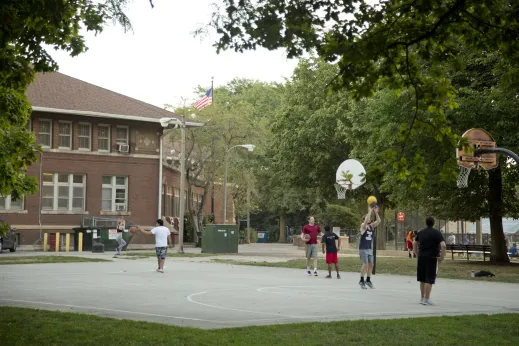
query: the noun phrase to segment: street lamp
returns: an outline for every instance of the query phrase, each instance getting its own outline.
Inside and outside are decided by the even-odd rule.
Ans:
[[[227,207],[227,184],[228,164],[228,160],[229,152],[233,149],[237,147],[241,147],[246,149],[250,152],[254,151],[255,145],[251,144],[243,144],[241,145],[236,145],[228,149],[225,154],[225,163],[224,184],[224,197],[223,212],[222,223],[224,224],[226,223]]]
[[[174,128],[164,132],[160,137],[160,148],[159,150],[160,154],[159,183],[159,203],[158,218],[161,219],[162,203],[162,191],[163,153],[163,137],[180,126],[181,132],[181,146],[180,161],[181,165],[180,192],[179,200],[180,204],[179,219],[180,219],[179,226],[179,253],[183,253],[184,218],[185,210],[185,130],[186,126],[185,117],[181,115],[181,119],[173,118],[160,118],[161,127],[166,128],[171,124],[175,124]]]

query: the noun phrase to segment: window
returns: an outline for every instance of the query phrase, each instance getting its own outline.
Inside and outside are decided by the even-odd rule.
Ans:
[[[200,208],[202,204],[203,196],[204,195],[200,194],[198,196],[198,203],[197,207],[198,209]]]
[[[78,137],[79,141],[78,145],[78,149],[86,150],[90,150],[91,148],[91,124],[87,123],[80,123],[78,126]]]
[[[72,126],[71,122],[67,122],[61,121],[59,123],[59,148],[62,149],[71,149],[72,139]]]
[[[7,197],[0,196],[0,211],[18,211],[23,210],[23,207],[24,203],[23,198],[17,201],[13,200],[10,195],[6,196]]]
[[[180,214],[180,189],[174,189],[174,212],[173,216],[174,216],[178,217]]]
[[[129,144],[128,133],[129,135],[129,130],[127,126],[117,126],[117,131],[116,144]]]
[[[169,186],[167,188],[166,197],[167,203],[167,207],[166,212],[167,210],[166,216],[173,216],[173,187]]]
[[[39,119],[38,139],[39,143],[42,147],[47,147],[47,148],[51,147],[52,137],[52,122],[51,120],[43,119]]]
[[[103,176],[102,181],[102,211],[125,212],[128,210],[127,205],[128,177],[122,176]]]
[[[85,199],[86,175],[51,173],[43,173],[42,206],[42,210],[71,211],[84,211],[85,207]]]
[[[110,131],[110,126],[108,125],[99,125],[98,128],[98,150],[101,151],[110,151],[110,144],[111,140]]]
[[[27,120],[26,128],[28,132],[32,132],[32,118],[29,118],[28,122]]]

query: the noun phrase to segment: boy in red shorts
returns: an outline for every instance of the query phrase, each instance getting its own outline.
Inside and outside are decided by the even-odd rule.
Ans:
[[[326,252],[326,262],[328,266],[328,270],[329,274],[326,278],[331,278],[331,271],[332,263],[334,263],[337,274],[337,279],[341,279],[340,278],[338,263],[338,251],[341,247],[341,240],[336,234],[331,231],[331,228],[328,224],[325,228],[325,233],[322,239],[322,251],[324,255]],[[336,244],[336,240],[338,240],[338,249]]]

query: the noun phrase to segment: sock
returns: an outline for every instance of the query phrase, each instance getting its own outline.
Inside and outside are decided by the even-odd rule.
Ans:
[[[361,275],[360,282],[364,282],[364,277],[362,276]]]
[[[317,269],[318,268],[314,267],[314,271],[317,271]]]
[[[307,271],[310,271],[310,267],[308,265],[307,267]]]
[[[370,282],[370,276],[367,276],[366,282]]]

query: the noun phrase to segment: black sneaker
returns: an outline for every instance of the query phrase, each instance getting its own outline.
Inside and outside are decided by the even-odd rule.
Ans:
[[[340,279],[341,278],[339,274],[337,274],[337,279]]]
[[[330,279],[333,277],[331,275],[327,275],[325,278]]]
[[[366,285],[364,281],[359,281],[359,285],[360,285],[362,289],[367,289]]]
[[[374,289],[374,286],[371,281],[367,281],[366,284],[369,288]]]

